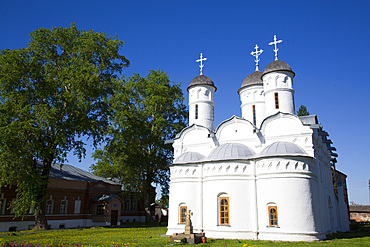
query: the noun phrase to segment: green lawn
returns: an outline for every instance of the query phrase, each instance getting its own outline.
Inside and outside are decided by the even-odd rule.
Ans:
[[[12,236],[7,233],[0,234],[0,246],[7,246],[3,243],[12,241],[18,243],[39,245],[42,246],[88,246],[174,246],[181,246],[185,244],[171,244],[170,239],[164,236],[167,227],[151,226],[134,226],[136,227],[118,228],[92,228],[64,230],[32,231],[19,232]],[[281,242],[263,241],[241,240],[226,240],[207,239],[207,243],[197,245],[200,246],[217,246],[226,247],[237,246],[241,247],[252,246],[324,246],[333,247],[346,246],[350,247],[355,246],[370,246],[370,225],[357,225],[355,230],[347,233],[341,233],[331,237],[327,241],[315,242]],[[23,245],[14,245],[18,247]]]

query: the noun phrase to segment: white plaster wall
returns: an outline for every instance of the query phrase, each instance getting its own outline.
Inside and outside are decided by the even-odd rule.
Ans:
[[[294,98],[293,81],[293,74],[289,72],[270,72],[272,73],[265,74],[262,78],[264,87],[265,101],[265,115],[266,117],[274,114],[280,111],[281,112],[295,114]],[[275,92],[277,92],[279,96],[279,109],[275,109]]]
[[[263,89],[263,85],[254,85],[242,89],[240,92],[241,107],[242,117],[247,120],[253,123],[253,113],[252,106],[255,105],[256,113],[256,126],[260,126],[261,122],[264,120],[265,116],[265,98]]]
[[[249,239],[253,238],[253,216],[254,212],[253,201],[253,197],[252,184],[254,183],[253,176],[253,165],[248,162],[239,162],[217,162],[204,165],[204,198],[203,203],[204,211],[204,230],[207,237],[218,238],[230,238]],[[223,196],[229,197],[229,225],[219,225],[219,196],[225,197]]]
[[[212,130],[214,129],[214,106],[215,104],[213,100],[215,89],[214,87],[205,85],[199,85],[191,88],[189,92],[189,125],[196,124],[201,125]],[[198,106],[198,119],[195,118],[195,107],[196,103]]]
[[[258,214],[259,238],[263,240],[277,240],[300,241],[311,241],[323,238],[322,234],[316,231],[315,219],[313,210],[311,181],[312,175],[309,169],[310,164],[305,161],[273,158],[257,161],[257,196]],[[277,205],[278,227],[269,227],[268,205]]]
[[[202,212],[200,203],[201,199],[201,183],[200,179],[201,175],[201,170],[200,165],[175,165],[170,168],[171,174],[169,201],[169,209],[168,228],[167,235],[171,235],[174,233],[179,233],[184,232],[185,224],[180,224],[180,214],[179,209],[181,205],[187,206],[187,210],[191,210],[193,212],[193,216],[191,217],[194,231],[196,232],[200,232],[201,226],[201,212]]]
[[[217,129],[217,131],[216,136],[219,143],[220,144],[222,144],[230,142],[237,142],[241,143],[252,142],[259,143],[258,137],[254,131],[254,129],[253,125],[249,122],[243,119],[239,119],[235,117],[221,124],[220,125]]]

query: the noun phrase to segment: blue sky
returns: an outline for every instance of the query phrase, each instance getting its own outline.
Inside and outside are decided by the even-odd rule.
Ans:
[[[264,50],[260,63],[261,70],[274,59],[273,47],[267,44],[273,40],[273,34],[284,41],[279,46],[279,59],[288,63],[296,74],[294,82],[296,109],[302,104],[306,105],[311,114],[317,114],[319,120],[329,134],[339,154],[337,168],[348,175],[348,180],[350,201],[362,204],[369,204],[368,182],[370,178],[370,160],[366,156],[369,151],[370,132],[368,125],[370,121],[369,101],[370,85],[369,75],[370,63],[370,1],[288,1],[234,1],[176,0],[88,1],[65,0],[53,1],[12,1],[0,0],[0,49],[13,49],[24,47],[29,39],[28,33],[41,27],[49,28],[57,26],[68,27],[74,21],[79,29],[100,31],[110,35],[117,34],[125,43],[121,53],[131,61],[131,66],[123,72],[128,76],[138,72],[143,76],[151,69],[163,68],[170,76],[171,80],[181,83],[187,101],[186,88],[192,79],[199,74],[199,67],[195,61],[201,51],[208,59],[205,63],[204,74],[212,79],[218,88],[215,97],[215,113],[216,125],[233,115],[241,116],[239,96],[237,92],[244,78],[255,70],[255,64],[250,54],[256,43]],[[69,160],[71,164],[86,170],[94,162],[90,157],[91,147],[87,156],[80,164],[71,154]]]

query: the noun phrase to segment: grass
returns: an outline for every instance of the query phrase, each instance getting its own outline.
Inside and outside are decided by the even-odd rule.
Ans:
[[[185,244],[171,243],[169,237],[162,236],[166,233],[166,227],[160,226],[149,226],[137,225],[132,227],[102,228],[71,229],[63,230],[31,231],[18,232],[13,236],[9,236],[8,232],[0,235],[0,246],[7,242],[23,243],[25,245],[13,245],[16,246],[25,246],[32,243],[35,246],[60,246],[64,247],[75,246],[143,246],[182,246]],[[308,246],[312,247],[317,246],[337,247],[341,246],[370,246],[370,225],[355,225],[354,229],[347,233],[340,233],[329,236],[328,241],[306,242],[285,242],[242,240],[233,240],[207,239],[207,244],[200,244],[197,246],[210,246],[231,247],[235,246],[244,247],[258,246],[262,247],[298,246]]]

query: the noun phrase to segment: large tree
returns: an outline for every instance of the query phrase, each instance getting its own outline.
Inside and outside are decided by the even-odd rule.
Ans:
[[[118,92],[111,98],[114,111],[113,119],[111,119],[112,125],[109,131],[110,138],[103,150],[97,150],[93,156],[98,162],[90,168],[96,173],[101,176],[119,179],[124,184],[126,189],[130,191],[139,192],[144,198],[144,206],[147,211],[147,220],[150,220],[149,209],[149,205],[150,189],[152,184],[161,185],[165,194],[168,187],[168,180],[169,172],[168,165],[172,162],[173,152],[171,145],[166,145],[165,141],[175,137],[175,134],[185,127],[187,122],[187,115],[186,107],[183,103],[183,94],[179,84],[172,83],[167,74],[160,69],[159,71],[150,70],[149,74],[144,78],[137,74],[127,79],[123,78],[118,82],[119,86]]]
[[[122,68],[129,65],[129,61],[123,56],[118,53],[124,43],[115,36],[111,37],[99,32],[78,30],[73,22],[69,28],[56,27],[51,29],[41,28],[31,33],[29,44],[24,48],[13,50],[0,50],[0,187],[16,185],[18,199],[14,209],[15,216],[24,215],[32,204],[35,210],[35,228],[45,228],[47,224],[45,216],[45,205],[48,180],[52,163],[65,161],[67,153],[73,150],[80,159],[85,153],[85,144],[80,137],[86,136],[93,139],[94,146],[102,139],[102,132],[109,124],[108,117],[110,113],[109,99],[114,91],[116,74],[121,72]]]

